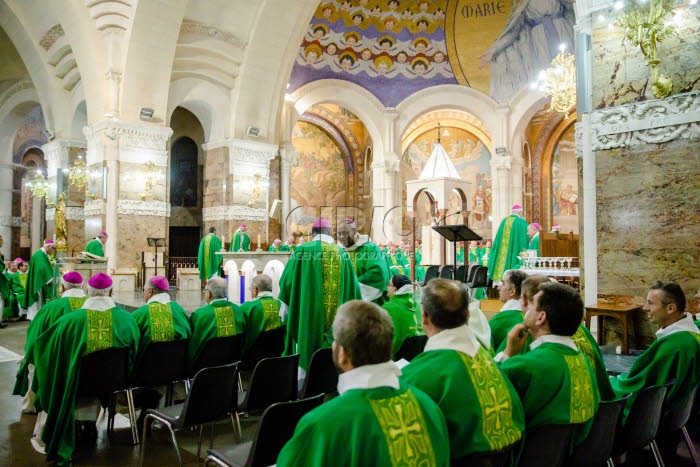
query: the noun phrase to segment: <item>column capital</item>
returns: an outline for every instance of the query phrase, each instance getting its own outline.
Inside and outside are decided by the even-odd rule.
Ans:
[[[59,168],[67,168],[69,165],[69,153],[70,141],[63,139],[55,139],[41,146],[41,149],[47,162],[47,177],[55,177]]]
[[[509,171],[511,168],[512,157],[509,155],[496,155],[491,158],[490,164],[493,169],[499,171]]]
[[[140,164],[150,160],[157,166],[166,167],[168,160],[168,141],[173,132],[169,127],[149,125],[127,122],[111,119],[104,119],[84,127],[83,132],[87,139],[87,164],[90,165],[101,162],[104,158],[104,148],[105,139],[119,142],[119,161]]]
[[[271,144],[254,142],[235,138],[228,139],[229,157],[229,170],[231,175],[245,175],[252,176],[256,174],[264,175],[266,178],[269,174],[269,169],[270,161],[279,155],[279,146]],[[260,174],[261,170],[264,173]]]
[[[280,153],[282,165],[284,167],[290,167],[297,164],[298,160],[298,154],[293,144],[289,143],[285,143],[280,146],[279,153]]]

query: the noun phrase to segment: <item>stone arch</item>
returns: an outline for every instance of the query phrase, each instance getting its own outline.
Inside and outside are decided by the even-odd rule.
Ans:
[[[535,155],[539,160],[538,175],[538,184],[534,185],[535,189],[539,188],[541,211],[540,217],[543,222],[543,228],[549,228],[553,223],[552,197],[552,162],[555,149],[564,133],[570,129],[575,123],[575,109],[573,115],[569,118],[565,119],[561,113],[557,118],[553,118],[547,126],[546,133],[543,131],[538,139]]]
[[[87,106],[85,100],[83,100],[75,107],[73,111],[73,115],[69,134],[72,141],[85,141],[85,137],[83,132],[83,128],[88,125],[87,114]]]
[[[520,147],[521,143],[521,139],[525,129],[536,113],[542,109],[547,102],[551,99],[540,92],[527,89],[523,89],[515,96],[511,102],[510,125],[511,131],[507,143],[511,148]]]
[[[193,113],[200,122],[204,130],[206,142],[210,142],[222,140],[228,137],[228,131],[225,124],[230,118],[229,95],[220,88],[206,81],[189,78],[185,78],[172,82],[170,86],[166,125],[170,125],[173,113],[177,107],[182,107]]]

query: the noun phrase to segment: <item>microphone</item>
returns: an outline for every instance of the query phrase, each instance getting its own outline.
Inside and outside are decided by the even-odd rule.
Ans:
[[[452,213],[449,213],[444,216],[436,221],[438,222],[437,225],[441,225],[441,222],[445,220],[448,217],[455,215],[460,214],[463,212],[469,212],[460,210]]]
[[[71,257],[74,257],[75,250],[79,247],[84,245],[88,243],[88,242],[92,240],[92,239],[88,240],[87,240],[82,243],[77,245],[72,249],[71,253]]]

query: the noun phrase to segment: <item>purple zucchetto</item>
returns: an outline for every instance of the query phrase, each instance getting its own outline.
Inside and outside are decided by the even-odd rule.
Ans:
[[[72,271],[65,273],[62,277],[63,280],[68,283],[73,284],[82,284],[83,280],[83,278],[80,273],[79,273],[75,271]]]
[[[108,234],[104,231],[100,231],[97,236],[100,237],[108,237]]]
[[[51,245],[55,244],[53,243],[55,242],[51,239],[47,239],[44,243],[44,246]]]
[[[19,258],[15,258],[14,261],[18,266],[23,263],[24,263],[24,260],[23,259],[18,257]]]
[[[150,280],[151,284],[155,287],[162,291],[169,291],[169,283],[166,277],[162,276],[153,276]]]
[[[331,228],[330,224],[325,218],[321,217],[314,222],[313,227],[314,228]]]
[[[512,211],[521,211],[523,210],[522,206],[521,206],[517,204],[512,206]]]
[[[113,284],[112,278],[108,275],[104,273],[100,272],[94,275],[89,279],[88,284],[91,287],[95,289],[106,289],[110,288]]]
[[[542,229],[539,223],[535,222],[533,222],[532,225],[535,229],[539,231],[540,230]]]

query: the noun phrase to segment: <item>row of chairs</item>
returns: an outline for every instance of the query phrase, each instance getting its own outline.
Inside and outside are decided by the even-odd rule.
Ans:
[[[455,272],[455,280],[466,284],[470,289],[484,287],[488,287],[487,273],[488,275],[488,267],[476,264],[472,264],[469,266],[463,265],[459,265]],[[424,279],[421,285],[425,286],[429,280],[439,277],[442,278],[452,279],[454,269],[453,265],[431,265],[426,268]]]

